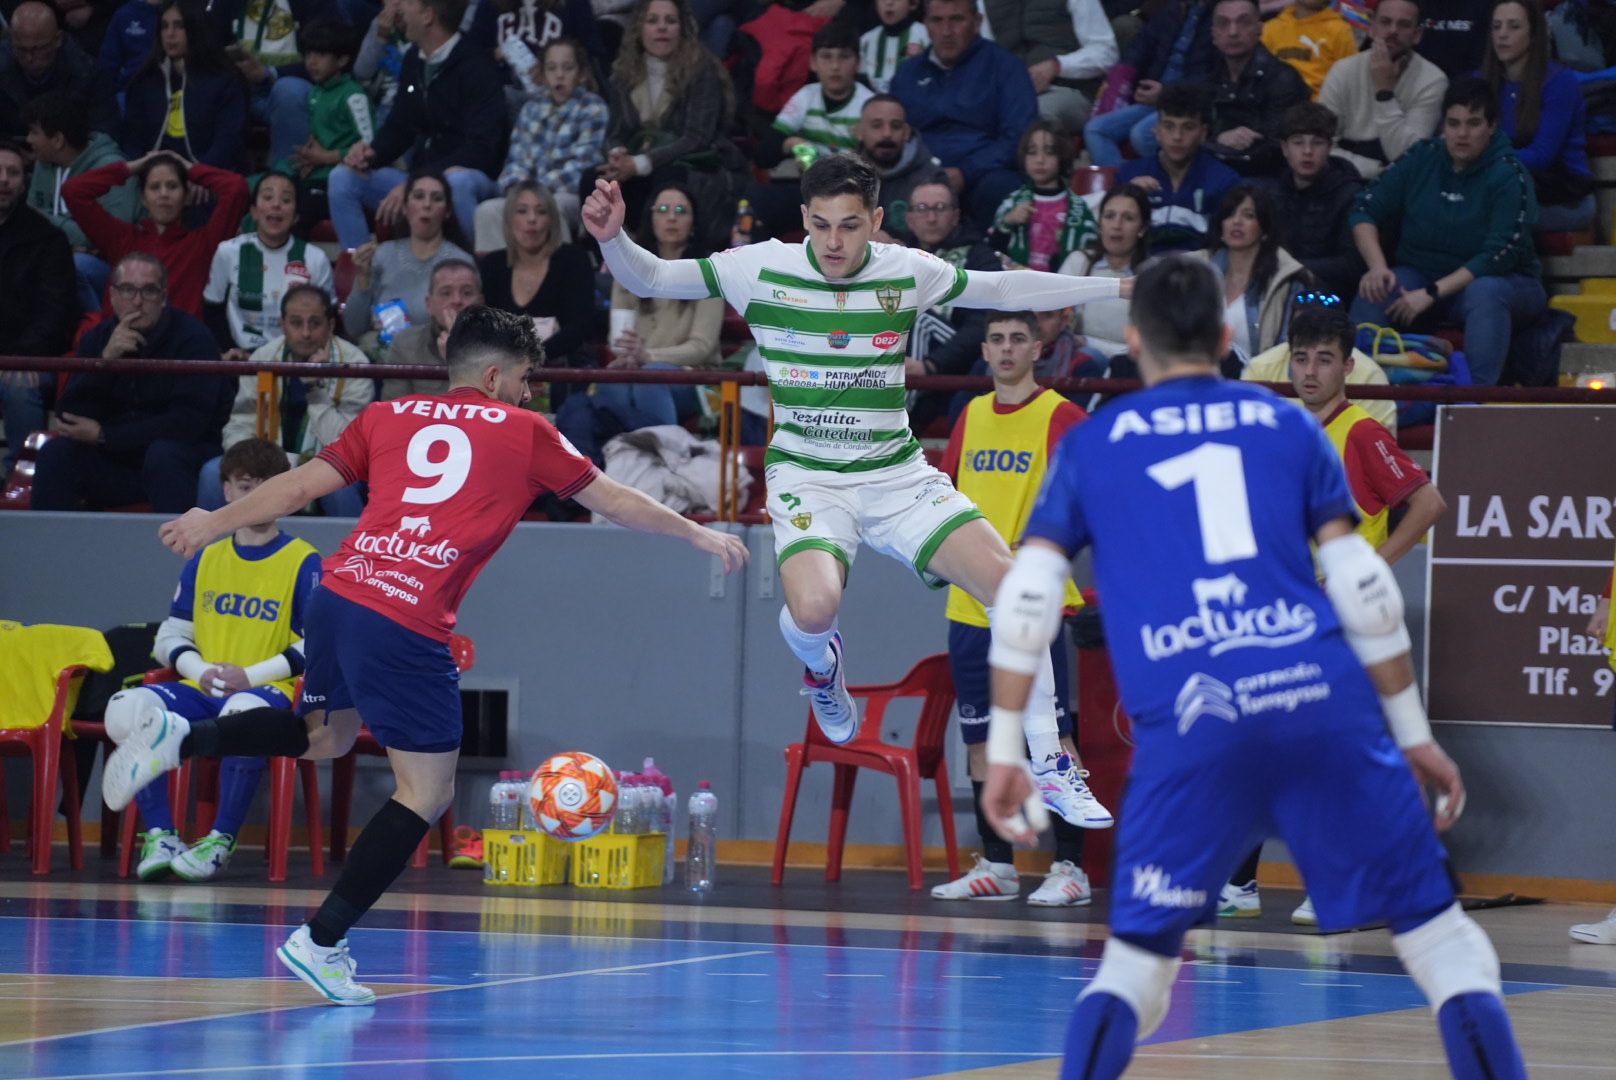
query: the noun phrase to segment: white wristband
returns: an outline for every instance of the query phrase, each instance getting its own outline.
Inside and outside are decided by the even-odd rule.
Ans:
[[[988,764],[1022,765],[1027,759],[1023,711],[993,706],[990,711],[986,753]]]
[[[1403,690],[1390,696],[1382,696],[1381,701],[1388,728],[1399,748],[1405,750],[1432,742],[1434,738],[1426,712],[1420,698],[1417,686],[1412,683]]]
[[[194,649],[187,649],[172,661],[174,669],[182,678],[196,680],[212,666]]]

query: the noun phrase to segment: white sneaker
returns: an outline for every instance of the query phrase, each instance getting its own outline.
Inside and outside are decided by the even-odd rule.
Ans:
[[[1092,898],[1090,884],[1085,872],[1070,861],[1063,860],[1055,862],[1039,888],[1029,895],[1027,901],[1030,905],[1063,907],[1088,905]]]
[[[934,887],[931,891],[933,899],[950,900],[976,900],[999,901],[1011,900],[1019,894],[1019,874],[1012,863],[990,863],[978,853],[972,869],[960,878]]]
[[[838,631],[832,635],[829,645],[835,658],[834,669],[830,678],[824,683],[815,680],[811,672],[805,671],[801,694],[810,698],[813,714],[824,735],[835,744],[842,745],[852,740],[858,730],[859,720],[857,705],[847,689],[844,670],[842,641]]]
[[[1616,945],[1616,908],[1605,919],[1595,923],[1574,925],[1569,930],[1570,937],[1574,940],[1585,943],[1604,945]]]
[[[1034,771],[1034,778],[1037,783],[1045,805],[1075,827],[1089,829],[1106,829],[1114,825],[1114,817],[1096,798],[1086,783],[1088,771],[1077,768],[1069,755],[1062,754],[1048,771]]]
[[[1318,926],[1318,921],[1310,895],[1306,896],[1302,902],[1291,914],[1291,921],[1294,925],[1303,926]]]
[[[173,860],[172,869],[175,874],[186,881],[197,882],[210,879],[216,874],[226,868],[236,845],[235,837],[214,830]]]
[[[187,847],[174,830],[150,829],[145,833],[140,862],[137,868],[138,877],[143,881],[152,881],[166,876],[171,872],[173,861],[187,852]]]
[[[319,946],[312,941],[307,924],[299,927],[276,952],[277,958],[291,971],[332,1003],[344,1006],[367,1006],[375,1003],[376,995],[372,990],[355,982],[356,966],[352,958],[345,938],[329,949]]]
[[[181,744],[190,730],[189,721],[175,713],[164,711],[154,713],[138,724],[125,741],[107,759],[103,768],[102,787],[103,800],[113,811],[121,811],[132,801],[135,795],[153,781],[179,765]]]
[[[1219,918],[1255,918],[1261,915],[1260,891],[1256,882],[1252,881],[1242,886],[1238,886],[1232,883],[1225,884],[1222,889],[1217,913]]]

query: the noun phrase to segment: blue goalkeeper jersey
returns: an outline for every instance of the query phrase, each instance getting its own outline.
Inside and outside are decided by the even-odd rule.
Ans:
[[[1316,577],[1309,538],[1332,518],[1357,519],[1343,468],[1323,429],[1307,412],[1263,388],[1210,376],[1178,377],[1116,400],[1066,435],[1023,535],[1048,539],[1072,555],[1092,544],[1097,591],[1122,700],[1141,737],[1175,728],[1183,736],[1195,723],[1230,724],[1266,713],[1278,716],[1312,705],[1348,706],[1356,713],[1376,705],[1366,675],[1343,639],[1336,616]]]

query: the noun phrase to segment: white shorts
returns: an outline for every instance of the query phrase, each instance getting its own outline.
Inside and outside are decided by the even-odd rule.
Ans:
[[[917,455],[911,462],[872,471],[840,473],[807,469],[781,461],[767,467],[765,474],[768,491],[767,508],[773,524],[777,564],[800,551],[817,548],[829,552],[850,569],[861,540],[876,551],[907,563],[933,589],[948,584],[925,570],[943,541],[964,523],[984,517],[971,500],[956,490],[948,476]]]

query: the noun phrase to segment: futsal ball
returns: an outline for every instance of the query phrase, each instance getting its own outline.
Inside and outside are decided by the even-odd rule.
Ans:
[[[585,752],[573,751],[556,754],[541,764],[534,774],[528,792],[533,818],[546,833],[560,840],[575,841],[588,839],[604,831],[612,821],[618,799],[617,783],[611,771],[603,761]]]

